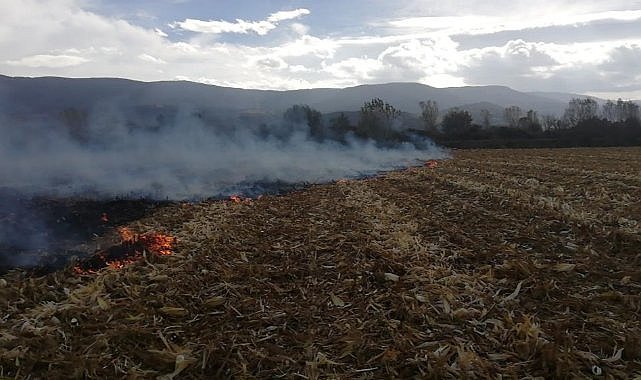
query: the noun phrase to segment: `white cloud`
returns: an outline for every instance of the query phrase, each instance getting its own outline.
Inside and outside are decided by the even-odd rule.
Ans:
[[[441,87],[449,85],[463,85],[462,81],[456,74],[458,63],[461,59],[461,53],[457,51],[457,45],[449,37],[435,35],[431,38],[420,36],[396,36],[385,38],[378,37],[351,39],[341,39],[335,42],[335,57],[349,55],[345,58],[341,58],[335,62],[323,61],[323,67],[324,71],[334,76],[347,79],[351,77],[358,83],[376,83],[400,81],[405,82],[413,81]],[[374,54],[365,54],[358,57],[348,56],[365,47]]]
[[[470,50],[467,54],[466,63],[459,72],[469,84],[501,83],[517,89],[528,90],[603,93],[618,91],[629,92],[641,91],[641,74],[636,63],[641,57],[640,41],[635,44],[622,43],[614,47],[603,43],[587,43],[562,45],[545,43],[533,43],[520,40],[509,41],[505,46]]]
[[[305,73],[313,71],[313,70],[302,65],[290,65],[289,68],[291,72],[296,73]]]
[[[423,0],[406,0],[398,4],[395,15],[399,18],[421,16],[425,15],[434,16],[469,15],[476,15],[509,18],[519,17],[526,19],[533,16],[554,17],[561,19],[567,15],[597,14],[602,12],[636,10],[641,4],[638,0],[610,0],[606,2],[599,0],[584,0],[580,1],[570,0],[539,0],[535,5],[529,0],[496,0],[492,1],[466,0],[454,2],[427,2]]]
[[[339,45],[335,40],[324,38],[322,39],[314,36],[304,35],[293,41],[286,42],[273,48],[274,53],[282,57],[298,57],[308,55],[312,55],[324,59],[333,57]]]
[[[504,31],[519,30],[557,26],[574,26],[599,21],[609,20],[614,21],[631,21],[641,19],[641,10],[630,10],[604,11],[588,13],[577,13],[571,9],[556,10],[552,13],[547,8],[543,13],[538,7],[522,13],[514,13],[506,15],[500,13],[492,15],[434,16],[400,18],[388,22],[389,26],[395,29],[417,32],[422,31],[445,31],[450,34],[486,34]]]
[[[187,18],[186,20],[173,24],[184,30],[193,32],[214,34],[229,33],[245,33],[253,32],[259,35],[265,35],[270,31],[276,28],[276,24],[266,21],[250,22],[238,19],[234,22],[222,21],[205,21]]]
[[[277,23],[281,21],[295,19],[310,14],[310,11],[308,9],[300,8],[295,10],[287,11],[281,11],[273,13],[267,18],[267,21]]]
[[[456,48],[456,44],[450,39],[445,36],[440,38],[418,39],[414,39],[389,47],[382,52],[378,58],[391,65],[406,67],[408,71],[414,68],[420,68],[424,74],[435,74],[451,72],[456,69],[460,54]]]
[[[291,29],[296,33],[300,35],[306,35],[309,31],[310,27],[301,23],[292,23],[291,25]]]
[[[390,21],[389,25],[396,28],[402,29],[423,30],[437,30],[467,28],[470,30],[485,28],[491,25],[496,25],[499,18],[487,16],[477,16],[472,15],[468,16],[436,16],[414,17],[399,19]]]
[[[374,78],[371,73],[382,68],[382,64],[378,59],[352,57],[339,62],[324,65],[323,70],[326,72],[331,74],[336,77],[346,79],[350,78],[358,83],[358,81],[363,81],[368,82]]]
[[[264,68],[272,70],[276,69],[278,70],[286,68],[289,66],[282,58],[275,56],[268,56],[266,57],[262,57],[257,59],[252,62],[252,64]]]
[[[509,41],[505,46],[480,49],[474,49],[468,52],[466,58],[467,64],[462,67],[461,72],[468,82],[472,84],[495,83],[502,83],[497,78],[502,77],[509,81],[511,86],[520,83],[526,83],[535,79],[542,79],[549,75],[549,69],[559,66],[558,62],[544,51],[543,47],[539,44],[526,42],[521,40]]]
[[[156,33],[158,35],[162,37],[168,37],[168,35],[160,29],[159,28],[155,28],[154,30]]]
[[[60,68],[74,66],[89,62],[89,59],[80,56],[64,55],[40,54],[36,55],[24,57],[18,60],[6,60],[6,64],[13,66],[24,66],[32,68]]]
[[[0,2],[0,72],[6,75],[23,75],[30,76],[55,75],[77,77],[121,77],[146,80],[161,79],[158,72],[147,65],[141,64],[139,58],[145,54],[156,59],[156,62],[167,61],[163,56],[169,53],[174,54],[173,44],[152,29],[142,28],[120,19],[105,17],[83,9],[84,0],[7,0]]]
[[[582,42],[539,42],[520,37],[508,38],[482,48],[465,48],[451,34],[455,31],[485,31],[518,26],[517,21],[523,21],[525,26],[546,23],[590,22],[608,19],[630,20],[640,15],[640,11],[611,10],[595,5],[564,19],[568,11],[559,5],[560,15],[558,20],[531,6],[531,2],[517,1],[518,10],[505,15],[498,5],[476,14],[461,4],[463,17],[448,18],[438,17],[452,10],[435,12],[428,18],[396,18],[391,24],[386,14],[383,21],[354,31],[312,35],[310,31],[323,30],[323,25],[290,21],[280,34],[272,32],[280,23],[310,14],[309,10],[303,9],[273,13],[261,21],[182,21],[188,24],[174,23],[171,37],[157,27],[144,28],[123,20],[99,15],[82,8],[87,0],[0,0],[0,74],[21,76],[58,75],[75,77],[110,76],[150,81],[182,78],[206,83],[249,88],[282,89],[317,87],[334,87],[394,81],[416,81],[440,87],[474,84],[502,84],[529,90],[545,90],[634,93],[641,90],[641,74],[638,70],[641,36],[605,41],[597,35]],[[227,36],[222,33],[242,33],[269,34],[268,38],[251,39],[251,45],[237,36]],[[524,17],[536,11],[544,15],[540,19]],[[203,29],[202,33],[180,33],[189,29]],[[554,5],[547,3],[540,7],[550,11]],[[414,12],[419,17],[429,12]],[[482,8],[490,5],[475,2]]]
[[[279,22],[298,18],[310,14],[309,10],[303,8],[290,11],[282,11],[274,13],[268,16],[266,20],[256,21],[246,21],[241,19],[237,19],[233,22],[221,20],[212,20],[206,21],[189,18],[183,21],[171,24],[172,27],[178,27],[184,30],[193,32],[213,34],[234,33],[246,34],[250,32],[253,32],[259,35],[265,35],[278,26]]]
[[[165,61],[161,59],[148,54],[141,54],[137,57],[144,61],[156,64],[163,64],[167,63]]]

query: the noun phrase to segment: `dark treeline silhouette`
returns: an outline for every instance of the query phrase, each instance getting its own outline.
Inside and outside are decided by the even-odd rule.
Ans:
[[[510,106],[503,109],[502,115],[494,115],[487,109],[480,110],[475,120],[470,111],[454,107],[440,113],[438,103],[432,99],[419,102],[421,111],[418,115],[404,112],[380,98],[373,98],[363,104],[358,112],[348,111],[327,115],[305,104],[292,105],[279,117],[245,114],[235,119],[205,110],[193,110],[191,115],[220,134],[230,134],[237,128],[247,128],[259,137],[288,141],[295,134],[305,133],[310,140],[318,142],[333,141],[345,144],[353,140],[373,140],[380,147],[390,147],[405,143],[411,143],[420,149],[428,138],[442,145],[458,148],[547,147],[607,146],[641,145],[641,124],[638,105],[631,101],[607,101],[600,106],[593,98],[575,98],[570,100],[562,116],[545,115],[540,116],[533,110],[525,111],[517,106]],[[178,110],[174,108],[156,107],[142,109],[137,108],[126,116],[128,128],[158,130],[175,123]],[[85,135],[86,126],[90,121],[86,111],[70,108],[59,113],[60,120],[72,138],[80,142],[87,140]]]
[[[392,105],[379,98],[374,98],[365,102],[358,113],[350,112],[342,112],[334,116],[325,115],[305,104],[293,105],[284,112],[282,125],[274,124],[262,124],[260,129],[261,137],[270,137],[285,140],[289,138],[296,132],[305,132],[310,139],[318,142],[333,141],[345,144],[354,140],[372,140],[380,147],[395,147],[403,143],[411,143],[417,148],[426,147],[426,135],[419,130],[420,123],[416,116],[404,113],[397,109]],[[348,117],[349,113],[353,118]]]
[[[546,147],[613,146],[622,146],[641,145],[641,120],[638,105],[631,101],[624,101],[620,99],[616,102],[609,100],[600,107],[593,98],[573,98],[569,103],[562,117],[547,115],[540,118],[534,110],[523,111],[520,107],[512,106],[504,108],[502,124],[491,124],[491,114],[486,110],[481,111],[482,123],[472,123],[472,115],[467,110],[451,109],[442,117],[439,128],[435,128],[433,122],[424,122],[423,134],[446,146],[460,148]]]
[[[501,123],[487,110],[481,110],[481,121],[475,123],[470,111],[453,107],[441,116],[436,101],[428,100],[420,103],[421,112],[418,116],[404,113],[381,99],[375,98],[362,106],[355,123],[343,113],[333,119],[325,126],[319,112],[304,106],[295,106],[286,111],[285,116],[301,111],[308,119],[296,119],[299,123],[307,124],[314,139],[331,139],[343,142],[350,135],[356,138],[375,140],[379,145],[390,146],[405,142],[415,142],[417,136],[427,137],[442,145],[459,148],[546,147],[611,146],[641,145],[641,124],[638,105],[630,101],[607,101],[601,106],[592,98],[575,98],[570,100],[564,114],[560,117],[550,115],[540,116],[533,110],[524,111],[518,105],[504,108]]]

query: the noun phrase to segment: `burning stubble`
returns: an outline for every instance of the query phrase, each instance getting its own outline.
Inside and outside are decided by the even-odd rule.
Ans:
[[[139,219],[161,207],[173,203],[144,200],[103,200],[70,198],[64,199],[49,197],[25,197],[0,191],[0,274],[12,268],[21,267],[36,273],[44,273],[67,266],[69,259],[75,256],[81,258],[93,253],[95,249],[101,249],[101,244],[94,241],[96,237],[111,235],[115,228]]]
[[[78,274],[91,274],[105,267],[120,269],[141,259],[146,254],[169,255],[173,254],[173,248],[176,242],[175,238],[166,234],[154,233],[138,234],[126,227],[119,227],[118,231],[121,241],[118,245],[115,245],[105,250],[98,251],[91,257],[74,266],[73,270]]]
[[[378,171],[418,164],[428,159],[447,157],[447,152],[426,141],[400,143],[392,147],[381,147],[376,143],[347,135],[341,140],[311,138],[307,125],[288,125],[278,118],[266,118],[264,122],[246,122],[237,116],[221,117],[213,121],[186,107],[167,119],[140,122],[112,104],[98,108],[86,116],[67,111],[65,123],[55,116],[26,121],[12,120],[5,116],[0,121],[0,193],[18,194],[14,197],[0,196],[0,218],[11,219],[0,226],[0,266],[23,266],[33,261],[20,252],[50,251],[52,240],[59,244],[67,232],[59,230],[67,220],[39,215],[41,208],[31,209],[32,199],[92,199],[98,201],[113,199],[189,200],[231,196],[256,196],[268,189],[286,189],[293,184],[322,182],[372,174]],[[88,217],[104,223],[101,209]],[[14,199],[26,199],[26,203],[16,203]]]
[[[179,112],[171,123],[160,125],[137,125],[120,116],[113,108],[108,108],[113,115],[98,113],[88,118],[86,124],[71,127],[60,123],[10,123],[6,121],[0,126],[0,132],[4,137],[0,143],[0,186],[17,191],[22,194],[57,196],[122,197],[146,197],[156,199],[197,199],[241,193],[251,184],[277,182],[293,183],[304,182],[323,182],[345,177],[361,176],[383,170],[416,164],[416,160],[444,157],[446,152],[428,143],[428,149],[417,149],[413,143],[399,144],[392,148],[382,148],[371,142],[348,137],[343,143],[331,140],[319,141],[310,138],[305,125],[288,130],[285,139],[281,132],[286,129],[277,123],[266,125],[244,125],[237,119],[230,118],[222,123],[234,126],[210,123],[194,116],[194,112]],[[260,135],[263,130],[275,132]]]

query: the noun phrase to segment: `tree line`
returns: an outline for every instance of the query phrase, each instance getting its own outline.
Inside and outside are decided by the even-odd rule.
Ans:
[[[344,113],[330,120],[325,126],[320,113],[305,105],[294,106],[285,112],[285,120],[298,122],[305,121],[308,125],[311,137],[317,140],[330,139],[342,141],[350,134],[357,138],[371,139],[383,145],[415,140],[416,135],[428,137],[443,145],[455,147],[535,147],[641,145],[641,120],[639,107],[636,103],[619,99],[615,101],[609,100],[600,105],[593,98],[575,98],[570,100],[562,116],[545,115],[541,116],[534,110],[524,110],[517,106],[505,107],[501,115],[493,115],[486,109],[480,111],[480,120],[475,121],[469,111],[454,107],[442,113],[436,100],[426,100],[419,103],[420,113],[416,115],[404,113],[378,97],[364,103],[358,114],[358,121],[352,123]]]
[[[405,142],[422,143],[420,137],[426,137],[440,144],[453,147],[545,147],[568,146],[641,145],[641,121],[639,105],[631,101],[609,100],[600,105],[593,98],[575,98],[570,100],[562,116],[547,115],[539,116],[535,110],[524,110],[514,105],[503,108],[501,115],[494,115],[487,109],[480,110],[480,118],[474,119],[469,111],[454,107],[442,112],[437,102],[429,99],[419,102],[420,114],[403,112],[381,98],[374,98],[364,102],[357,114],[344,112],[329,118],[308,105],[300,104],[289,107],[282,115],[282,122],[258,125],[253,129],[258,136],[287,140],[295,133],[305,132],[310,139],[320,142],[330,140],[346,143],[351,139],[373,140],[380,146],[390,146]],[[60,120],[72,138],[82,142],[87,140],[88,115],[86,111],[69,108],[59,114]],[[143,127],[156,130],[173,120],[171,109],[162,109],[160,114]],[[198,119],[223,133],[226,129],[197,112],[193,116]]]
[[[354,122],[343,112],[325,123],[320,112],[305,104],[292,106],[285,111],[283,115],[284,125],[291,131],[300,130],[301,126],[306,129],[310,138],[316,141],[333,140],[344,143],[348,141],[350,137],[365,140],[372,140],[381,145],[394,145],[411,140],[400,110],[379,98],[373,98],[363,104],[358,114],[358,121]]]
[[[432,122],[424,122],[425,133],[446,145],[464,147],[480,147],[527,146],[531,147],[635,145],[641,145],[641,121],[639,105],[631,101],[624,101],[620,99],[616,101],[608,100],[600,106],[593,98],[573,98],[569,102],[561,117],[550,115],[539,116],[535,110],[523,111],[519,106],[510,106],[503,109],[502,119],[503,123],[499,125],[492,125],[489,111],[481,110],[482,122],[474,124],[470,112],[451,108],[441,119],[440,129],[435,130]],[[423,121],[426,113],[431,111],[423,109]]]

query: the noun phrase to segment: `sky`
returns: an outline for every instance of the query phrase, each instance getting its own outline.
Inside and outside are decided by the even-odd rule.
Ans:
[[[469,85],[505,85],[521,91],[547,91],[580,93],[610,98],[641,99],[641,0],[522,1],[514,0],[445,2],[441,1],[324,0],[310,1],[261,0],[0,0],[0,74],[14,76],[120,77],[146,81],[167,80],[186,80],[233,87],[281,90],[395,82],[417,82],[437,87],[451,87]]]

